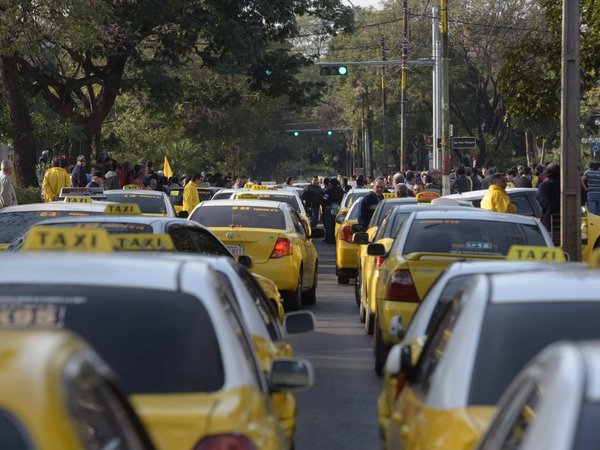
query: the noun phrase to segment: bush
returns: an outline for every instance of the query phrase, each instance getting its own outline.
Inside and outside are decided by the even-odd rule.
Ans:
[[[17,197],[17,201],[19,205],[25,204],[38,203],[42,202],[41,195],[41,187],[29,187],[25,188],[21,187],[15,187],[16,195]]]

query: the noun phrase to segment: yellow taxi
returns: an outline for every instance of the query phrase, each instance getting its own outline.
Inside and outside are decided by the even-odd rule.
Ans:
[[[403,223],[389,251],[381,244],[369,244],[367,252],[370,256],[386,257],[379,269],[375,295],[374,353],[376,374],[381,374],[390,346],[397,342],[397,338],[389,333],[389,325],[393,316],[400,316],[403,323],[408,323],[420,301],[443,270],[453,261],[469,259],[504,259],[512,245],[553,246],[549,233],[537,219],[520,215],[496,213],[473,208],[454,210],[436,208],[430,210],[413,212]]]
[[[401,369],[407,376],[405,384],[395,403],[388,427],[386,448],[414,450],[472,450],[488,427],[495,412],[498,400],[511,381],[536,354],[549,344],[563,339],[574,340],[599,339],[600,335],[596,320],[600,311],[600,303],[597,293],[600,286],[600,274],[593,269],[588,269],[583,265],[566,263],[559,269],[552,267],[530,271],[473,275],[463,279],[455,295],[438,310],[436,323],[432,328],[416,364],[412,364],[411,350],[407,346],[401,351]],[[553,289],[538,289],[549,285]],[[515,445],[501,448],[520,448]],[[549,448],[543,445],[531,448]],[[567,322],[577,326],[565,326]]]
[[[88,252],[74,253],[39,252],[33,246],[29,250],[0,257],[0,286],[5,295],[0,298],[0,309],[9,313],[35,310],[37,304],[54,310],[62,328],[78,333],[90,343],[121,379],[143,421],[159,448],[240,448],[283,449],[289,446],[279,420],[273,412],[271,393],[308,388],[313,382],[312,366],[306,360],[290,357],[273,359],[267,377],[257,356],[255,344],[244,320],[234,293],[223,277],[208,264],[190,257],[147,258],[144,254]],[[108,239],[106,230],[76,230],[87,235],[88,250]],[[63,229],[47,230],[46,242],[58,249],[61,243],[71,239]],[[32,264],[44,267],[44,271],[30,272]],[[110,285],[102,277],[110,277]]]
[[[252,258],[252,271],[273,280],[284,297],[284,304],[287,310],[298,309],[301,304],[314,304],[316,300],[316,292],[318,276],[318,256],[315,248],[310,239],[314,236],[322,236],[322,229],[313,230],[313,235],[309,235],[297,211],[285,203],[266,200],[214,200],[200,203],[192,212],[189,219],[207,227],[222,241],[234,256],[247,255]]]
[[[353,241],[353,235],[357,229],[358,219],[358,211],[360,207],[360,198],[357,198],[352,205],[345,216],[343,221],[339,223],[336,222],[336,268],[337,282],[340,284],[348,284],[351,277],[356,279],[358,273],[360,249],[358,244]],[[390,202],[395,196],[395,194],[385,192],[382,196]],[[404,201],[414,203],[416,199],[398,199]],[[374,212],[374,216],[378,213]],[[370,223],[374,223],[372,219]]]
[[[168,196],[174,208],[176,214],[178,214],[182,211],[183,201],[183,195],[184,187],[176,187],[168,190]],[[210,200],[212,199],[213,195],[224,188],[214,187],[207,183],[202,183],[197,186],[197,190],[199,197],[199,202]]]
[[[364,188],[353,188],[348,191],[344,196],[341,203],[338,208],[333,208],[332,213],[335,217],[335,236],[337,237],[339,233],[340,225],[345,221],[349,211],[353,204],[357,203],[361,198],[367,194],[372,191],[372,189]]]
[[[592,264],[593,261],[592,253],[597,249],[600,248],[600,216],[590,213],[585,207],[581,220],[582,253],[582,260]]]
[[[136,189],[119,189],[117,190],[104,190],[104,196],[107,201],[115,203],[136,203],[140,208],[142,214],[147,215],[156,216],[177,217],[174,208],[165,192],[159,191]]]
[[[31,308],[1,309],[0,326],[0,448],[8,450],[84,450],[94,448],[112,448],[117,444],[120,448],[150,450],[154,448],[142,424],[121,390],[113,374],[91,347],[71,333],[57,329],[58,312],[49,305],[39,304]],[[32,321],[38,322],[39,330],[15,329],[29,326]]]
[[[270,279],[266,277],[253,273],[254,278],[259,285],[266,297],[269,301],[274,313],[275,313],[281,323],[283,323],[285,313],[282,298],[278,288],[276,284]]]
[[[406,384],[406,375],[401,371],[402,359],[407,357],[403,353],[410,352],[410,364],[416,364],[427,337],[432,333],[444,305],[453,300],[462,287],[464,280],[473,275],[485,274],[521,272],[532,272],[551,268],[561,271],[561,264],[566,261],[561,248],[537,247],[523,247],[513,246],[507,256],[507,260],[485,261],[475,260],[454,262],[446,269],[432,286],[418,307],[410,323],[404,325],[399,318],[391,319],[390,332],[402,339],[401,343],[395,345],[390,351],[385,364],[383,387],[378,399],[378,415],[380,447],[385,449],[386,435],[396,399]],[[409,346],[409,351],[403,348]]]

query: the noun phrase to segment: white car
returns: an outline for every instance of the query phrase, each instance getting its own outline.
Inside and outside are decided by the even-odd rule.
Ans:
[[[252,339],[231,289],[210,265],[200,261],[161,257],[149,258],[148,254],[106,253],[23,252],[0,255],[0,288],[4,294],[0,299],[3,317],[11,317],[21,327],[58,327],[74,331],[90,343],[121,379],[153,439],[159,448],[194,448],[207,439],[228,443],[233,440],[250,441],[258,448],[282,449],[288,445],[277,417],[272,412],[270,392],[309,387],[312,383],[312,368],[307,361],[296,358],[274,359],[268,378],[261,368]],[[172,421],[176,410],[176,425]]]
[[[536,196],[537,192],[537,188],[507,188],[506,191],[510,198],[512,203],[514,203],[517,209],[517,214],[541,218],[541,206],[540,206]],[[470,191],[459,194],[453,194],[442,197],[444,199],[451,199],[470,202],[476,207],[480,207],[480,203],[482,199],[488,191],[487,189],[481,189],[483,190]]]
[[[119,189],[117,190],[105,190],[104,194],[106,201],[117,203],[135,203],[139,205],[142,214],[157,216],[176,217],[176,213],[168,195],[165,192],[159,191],[136,189]]]
[[[600,448],[600,429],[598,425],[600,418],[600,341],[586,341],[578,343],[563,341],[552,345],[539,354],[513,381],[498,404],[498,412],[481,442],[476,450],[500,450],[504,449],[525,450],[582,450]]]

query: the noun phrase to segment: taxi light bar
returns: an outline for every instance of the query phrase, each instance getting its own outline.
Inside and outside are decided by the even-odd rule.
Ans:
[[[194,450],[257,450],[255,445],[246,437],[240,434],[230,433],[232,434],[226,434],[216,435],[204,438],[194,447]]]
[[[393,273],[388,286],[387,299],[385,300],[418,303],[420,299],[415,287],[412,277],[409,269],[397,269]]]
[[[353,234],[351,226],[345,225],[340,228],[340,229],[338,233],[338,239],[340,240],[344,240],[347,242],[352,243],[352,236]]]
[[[271,259],[278,258],[291,255],[293,254],[293,248],[291,242],[286,238],[278,238],[275,244],[274,248],[270,257]]]

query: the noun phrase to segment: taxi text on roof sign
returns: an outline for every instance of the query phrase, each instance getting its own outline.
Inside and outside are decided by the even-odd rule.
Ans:
[[[122,189],[127,190],[139,190],[143,189],[139,186],[140,185],[134,184],[123,185]]]
[[[531,261],[554,262],[565,262],[566,260],[564,253],[561,248],[555,247],[534,246],[512,245],[506,257],[507,260],[522,261]]]
[[[101,229],[89,229],[66,227],[40,226],[34,226],[28,232],[22,247],[22,251],[63,251],[86,252],[112,252],[112,247],[107,230]]]
[[[252,199],[256,200],[260,199],[259,195],[254,193],[240,193],[235,196],[235,199],[242,199],[247,200]]]
[[[394,198],[396,197],[395,193],[389,192],[384,192],[382,195],[384,199],[389,199]]]
[[[67,196],[63,199],[65,203],[92,203],[92,201],[91,197],[83,196]]]
[[[114,250],[135,251],[174,251],[174,245],[171,236],[167,234],[139,233],[118,233],[110,235]]]
[[[254,184],[249,188],[252,190],[276,190],[278,186],[274,185],[258,185]]]
[[[417,194],[415,195],[417,202],[422,203],[429,203],[434,199],[440,198],[440,194],[430,191],[425,191]]]
[[[104,211],[104,215],[141,215],[141,210],[138,204],[132,203],[116,203],[107,205]]]

